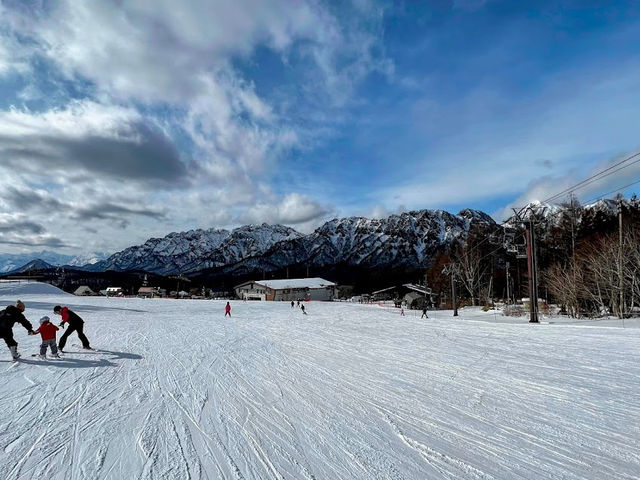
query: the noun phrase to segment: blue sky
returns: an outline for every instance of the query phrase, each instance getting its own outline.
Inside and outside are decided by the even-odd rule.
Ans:
[[[199,228],[230,228],[248,223],[283,223],[306,233],[332,217],[358,215],[381,217],[411,209],[440,208],[455,212],[463,208],[478,208],[501,220],[510,207],[547,198],[640,148],[636,108],[640,103],[640,9],[637,2],[450,0],[419,2],[247,0],[85,2],[11,1],[0,2],[0,183],[6,193],[0,200],[0,251],[14,252],[47,247],[67,252],[114,251],[170,232]],[[576,193],[584,202],[640,178],[640,168],[634,166]]]

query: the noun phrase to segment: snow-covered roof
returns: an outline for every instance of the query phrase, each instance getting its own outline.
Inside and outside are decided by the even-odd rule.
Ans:
[[[86,286],[81,286],[76,289],[74,293],[76,295],[83,293],[88,292],[92,294],[94,293],[92,289],[88,286],[84,285]]]
[[[409,289],[420,293],[424,295],[428,293],[429,294],[431,294],[431,288],[427,287],[425,291],[425,286],[408,283],[409,284],[403,284],[403,286]]]
[[[336,284],[327,280],[317,277],[314,278],[286,279],[254,281],[254,283],[270,288],[274,290],[289,289],[308,288],[312,289],[317,288],[323,288],[337,285]]]
[[[383,289],[372,292],[373,295],[379,294],[385,292],[393,290],[397,288],[396,286],[391,286],[393,287],[388,287]]]

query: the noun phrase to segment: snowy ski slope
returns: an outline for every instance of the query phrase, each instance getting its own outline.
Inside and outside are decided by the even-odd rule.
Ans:
[[[22,294],[27,316],[34,324],[57,303],[66,303],[86,320],[85,332],[98,352],[79,351],[75,336],[64,360],[41,361],[29,355],[37,352],[40,337],[29,337],[19,324],[14,329],[24,360],[14,365],[5,346],[0,347],[0,405],[0,478],[5,479],[381,479],[635,479],[640,478],[640,329],[581,325],[532,325],[476,312],[455,320],[441,312],[423,321],[412,312],[401,318],[397,310],[343,303],[309,303],[307,317],[285,302],[232,302],[233,318],[223,318],[224,301],[111,299],[42,294]],[[15,292],[0,291],[0,306],[16,301]]]

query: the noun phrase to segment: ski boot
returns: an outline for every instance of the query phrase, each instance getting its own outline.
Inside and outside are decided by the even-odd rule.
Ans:
[[[17,351],[17,346],[13,346],[9,348],[11,352],[13,361],[17,361],[20,357],[21,355]]]

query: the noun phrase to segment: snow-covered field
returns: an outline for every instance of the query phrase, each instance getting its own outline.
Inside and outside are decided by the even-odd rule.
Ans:
[[[617,326],[615,321],[536,325],[475,310],[453,319],[448,312],[431,312],[428,320],[371,305],[309,302],[307,317],[287,303],[233,302],[233,318],[223,318],[225,301],[84,298],[41,292],[33,294],[0,284],[0,306],[21,298],[27,305],[26,315],[34,324],[56,304],[67,304],[86,320],[85,332],[98,352],[79,351],[76,336],[63,360],[41,361],[29,355],[38,351],[39,337],[29,337],[19,324],[13,329],[24,359],[14,365],[5,346],[0,346],[0,406],[0,479],[451,479],[640,479],[640,329]]]

